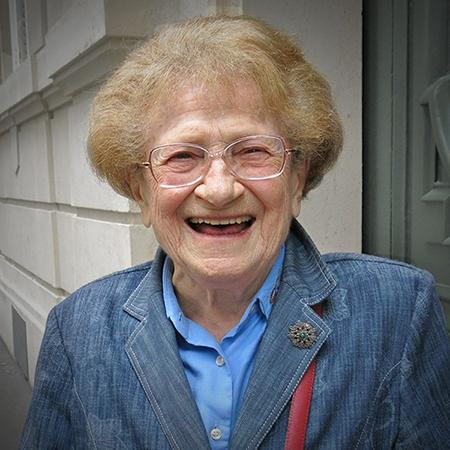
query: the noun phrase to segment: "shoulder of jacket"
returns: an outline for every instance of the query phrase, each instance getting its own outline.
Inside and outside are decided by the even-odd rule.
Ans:
[[[123,303],[139,284],[146,274],[151,268],[153,262],[149,261],[141,264],[118,271],[90,282],[75,291],[60,303],[54,307],[55,312],[60,312],[64,309],[78,307],[80,303],[92,303],[92,306],[99,308],[103,305],[102,298],[112,305],[116,300]]]
[[[427,271],[407,263],[396,260],[370,255],[366,254],[348,253],[330,253],[323,255],[323,259],[331,270],[337,275],[341,277],[352,273],[358,273],[362,275],[368,273],[375,275],[415,280],[419,280],[425,283],[434,284],[433,276]]]

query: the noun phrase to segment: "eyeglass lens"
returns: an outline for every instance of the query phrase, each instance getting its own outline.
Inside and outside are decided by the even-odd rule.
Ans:
[[[268,136],[257,136],[239,140],[227,146],[221,155],[229,170],[239,178],[253,180],[264,179],[279,175],[283,168],[285,160],[285,152],[283,142],[280,138]],[[150,158],[151,168],[156,181],[162,186],[172,187],[192,184],[198,181],[206,174],[211,159],[215,157],[202,147],[191,144],[170,144],[155,148],[151,153]]]

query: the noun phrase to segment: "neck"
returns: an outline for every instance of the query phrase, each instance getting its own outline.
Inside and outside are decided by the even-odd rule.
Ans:
[[[265,280],[267,273],[264,274],[245,287],[237,286],[234,288],[213,288],[207,286],[203,283],[199,283],[184,274],[179,272],[175,268],[172,280],[179,304],[185,316],[202,326],[220,342],[223,337],[238,323],[256,293]]]

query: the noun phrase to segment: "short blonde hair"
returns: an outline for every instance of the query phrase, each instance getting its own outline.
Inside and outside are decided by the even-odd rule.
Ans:
[[[290,147],[297,149],[301,160],[309,159],[309,171],[305,185],[304,194],[319,184],[324,175],[335,162],[342,146],[342,128],[331,98],[329,86],[322,76],[306,61],[302,52],[288,37],[256,19],[248,17],[200,17],[164,26],[158,33],[132,52],[100,90],[93,103],[88,140],[88,152],[95,171],[101,178],[106,179],[117,192],[132,199],[128,178],[129,171],[145,158],[152,135],[151,113],[163,108],[165,100],[173,97],[174,90],[187,80],[191,83],[199,83],[209,90],[237,89],[241,80],[249,80],[258,86],[265,104],[279,121]]]

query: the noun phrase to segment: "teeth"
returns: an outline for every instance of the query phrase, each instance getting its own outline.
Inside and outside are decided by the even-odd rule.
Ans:
[[[194,224],[202,224],[204,223],[210,225],[228,225],[239,224],[250,221],[252,217],[248,216],[244,216],[242,217],[233,218],[227,219],[217,219],[219,220],[212,219],[192,218],[191,217],[190,222]]]

